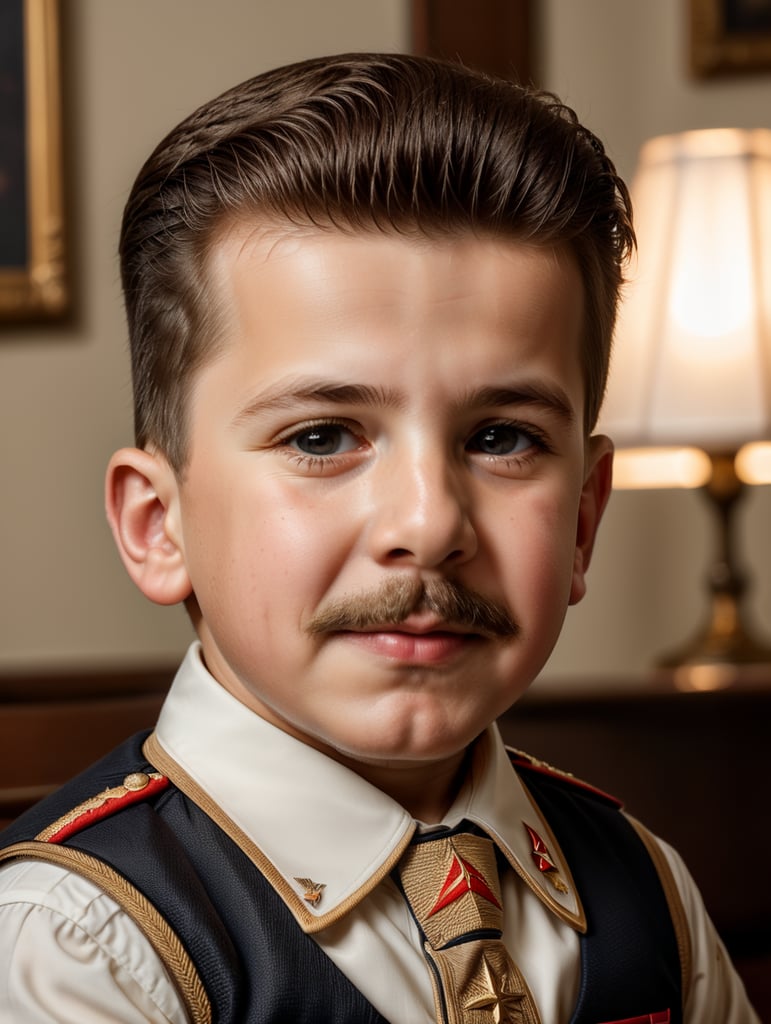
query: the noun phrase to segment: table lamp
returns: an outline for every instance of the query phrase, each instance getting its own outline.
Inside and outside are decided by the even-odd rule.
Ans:
[[[643,146],[631,187],[639,249],[622,302],[601,429],[616,441],[615,485],[619,487],[701,487],[714,512],[717,550],[709,575],[709,613],[705,625],[690,643],[659,661],[681,688],[710,689],[728,685],[750,666],[771,663],[771,646],[754,635],[745,617],[746,578],[737,566],[734,547],[736,506],[749,484],[771,481],[771,130],[721,129],[689,132],[652,139]]]

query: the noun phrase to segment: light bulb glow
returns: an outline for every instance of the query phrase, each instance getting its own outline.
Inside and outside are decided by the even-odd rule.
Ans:
[[[613,485],[618,489],[673,488],[693,488],[702,486],[708,482],[711,474],[711,464],[707,453],[695,448],[641,448],[617,450],[614,456]]]
[[[756,485],[771,483],[771,443],[759,442],[744,446],[737,454],[735,466],[737,474],[743,482]]]
[[[698,361],[730,361],[743,358],[752,347],[753,316],[756,307],[752,266],[748,185],[741,159],[697,163],[683,169],[676,241],[672,257],[672,281],[669,302],[672,342],[681,357]]]

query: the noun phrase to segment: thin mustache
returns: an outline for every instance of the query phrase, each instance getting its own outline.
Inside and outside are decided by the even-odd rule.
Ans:
[[[496,639],[514,639],[519,633],[519,628],[503,605],[457,583],[442,578],[425,580],[398,576],[384,582],[376,591],[344,597],[321,608],[311,619],[307,628],[310,634],[315,635],[352,630],[363,631],[387,624],[397,625],[412,615],[423,612],[434,612],[443,623],[458,629]]]

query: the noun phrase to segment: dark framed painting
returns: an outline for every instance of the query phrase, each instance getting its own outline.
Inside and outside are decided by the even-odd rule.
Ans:
[[[692,72],[698,77],[735,73],[761,72],[771,70],[771,0],[690,0],[690,59]]]
[[[65,274],[61,134],[61,94],[59,56],[59,0],[0,0],[0,321],[59,317],[66,311],[68,299]]]

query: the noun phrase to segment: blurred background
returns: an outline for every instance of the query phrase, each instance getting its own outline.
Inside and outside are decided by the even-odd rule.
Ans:
[[[361,49],[402,50],[412,47],[414,12],[408,0],[262,0],[162,0],[68,0],[62,7],[63,140],[68,259],[72,284],[72,310],[64,322],[45,325],[0,323],[0,670],[173,663],[191,636],[182,611],[152,607],[133,589],[118,562],[103,516],[102,477],[110,452],[131,441],[129,375],[115,252],[122,205],[140,164],[160,137],[197,104],[262,69],[314,54]],[[689,71],[687,0],[536,0],[530,6],[527,77],[561,95],[605,141],[622,174],[632,176],[641,144],[652,135],[709,126],[771,127],[771,73],[695,79]],[[643,676],[655,654],[681,640],[704,614],[702,580],[712,528],[696,492],[634,491],[614,494],[598,544],[584,603],[570,611],[562,638],[538,686],[579,677],[601,688]],[[755,487],[742,510],[740,555],[754,576],[753,609],[762,622],[771,623],[771,487]]]

